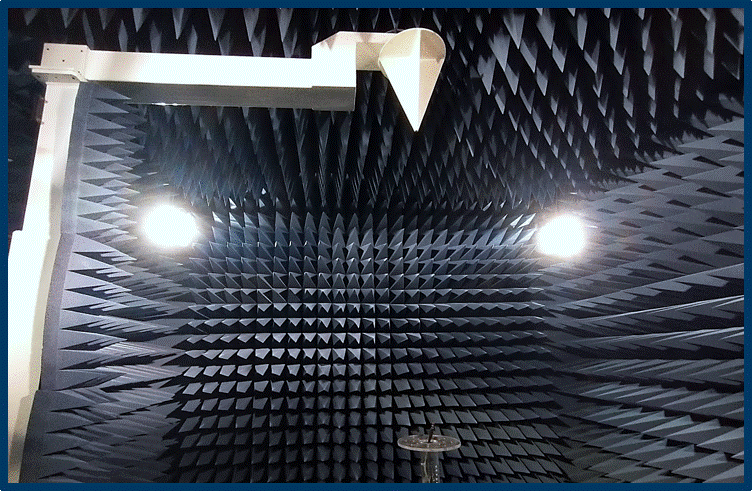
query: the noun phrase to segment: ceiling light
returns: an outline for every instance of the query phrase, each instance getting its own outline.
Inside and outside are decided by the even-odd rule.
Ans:
[[[159,247],[168,248],[185,247],[191,244],[198,232],[197,226],[194,217],[188,212],[178,207],[168,204],[163,204],[155,207],[146,217],[144,224],[144,231],[148,240]]]
[[[537,236],[538,249],[544,254],[567,258],[575,256],[584,249],[586,236],[584,225],[580,219],[572,215],[565,214],[555,217],[548,222],[539,229]]]

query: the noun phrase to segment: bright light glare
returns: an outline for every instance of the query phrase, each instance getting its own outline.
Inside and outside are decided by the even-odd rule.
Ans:
[[[577,217],[570,215],[562,215],[552,219],[539,230],[537,237],[539,250],[543,253],[548,255],[552,255],[565,258],[574,256],[583,250],[585,245],[585,229],[583,224]]]
[[[144,224],[144,230],[149,240],[158,246],[167,248],[184,247],[188,246],[196,236],[198,231],[194,218],[191,214],[173,205],[164,204],[156,207],[152,210],[146,218]]]

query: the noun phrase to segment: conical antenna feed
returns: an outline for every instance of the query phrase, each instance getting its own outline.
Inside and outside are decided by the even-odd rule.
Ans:
[[[414,131],[419,129],[446,55],[446,48],[443,40],[438,34],[430,30],[422,28],[412,28],[399,33],[383,45],[378,56],[379,68],[391,84],[404,111]]]

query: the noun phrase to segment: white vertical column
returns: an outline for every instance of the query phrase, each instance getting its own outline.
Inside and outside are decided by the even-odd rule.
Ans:
[[[9,482],[18,482],[21,460],[33,395],[40,385],[42,338],[52,271],[60,237],[63,188],[74,109],[79,86],[78,82],[48,82],[22,231],[13,232],[8,259],[8,430]]]

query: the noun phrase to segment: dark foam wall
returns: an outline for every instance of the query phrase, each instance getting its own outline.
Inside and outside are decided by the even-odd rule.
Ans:
[[[533,282],[532,261],[525,258],[532,216],[462,216],[452,220],[424,215],[352,217],[281,213],[266,204],[256,211],[213,209],[212,235],[192,262],[197,321],[192,323],[191,335],[176,346],[186,353],[171,363],[188,369],[176,380],[182,425],[174,434],[180,444],[176,481],[407,481],[419,479],[418,463],[396,445],[397,438],[436,424],[442,433],[460,437],[465,446],[446,455],[443,466],[448,481],[532,479],[558,481],[567,478],[556,462],[561,456],[551,445],[555,406],[549,394],[552,358],[537,329],[543,314]],[[513,466],[504,461],[514,453]]]
[[[543,271],[553,332],[546,333],[567,362],[556,368],[554,399],[564,408],[561,414],[571,429],[561,433],[572,450],[564,452],[578,469],[575,479],[653,482],[731,482],[743,480],[744,442],[744,356],[744,273],[744,119],[709,128],[710,137],[682,144],[678,155],[651,162],[651,170],[630,176],[631,184],[616,187],[581,204],[581,213],[593,224],[591,249],[578,264],[553,266]]]
[[[554,448],[557,405],[549,395],[552,358],[538,329],[544,315],[530,257],[533,214],[514,208],[504,215],[489,212],[375,213],[362,217],[280,211],[268,202],[236,204],[217,201],[199,210],[205,235],[191,252],[178,257],[157,253],[140,237],[138,222],[142,207],[165,182],[143,158],[138,139],[139,110],[128,107],[118,95],[86,85],[79,96],[68,176],[65,241],[56,265],[56,293],[50,301],[45,343],[43,388],[36,396],[24,463],[24,481],[263,481],[411,481],[419,476],[418,462],[396,447],[396,439],[436,423],[441,432],[459,437],[465,445],[444,458],[446,480],[562,481],[561,454]]]
[[[21,473],[21,482],[120,481],[158,481],[169,466],[159,460],[170,444],[164,435],[180,421],[173,416],[175,388],[168,382],[182,371],[165,363],[176,356],[166,339],[186,322],[175,318],[183,308],[180,299],[187,276],[178,265],[134,250],[138,196],[139,167],[143,168],[141,139],[144,133],[136,128],[145,121],[138,110],[124,104],[123,96],[88,85],[82,85],[76,103],[65,182],[60,244],[53,273],[53,283],[47,309],[40,388],[34,398]]]

